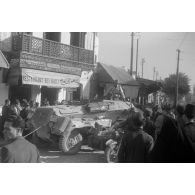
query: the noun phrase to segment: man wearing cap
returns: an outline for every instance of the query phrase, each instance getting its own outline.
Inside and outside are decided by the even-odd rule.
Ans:
[[[1,148],[1,162],[4,163],[35,163],[40,162],[40,158],[38,150],[35,145],[32,144],[25,139],[22,135],[23,130],[24,126],[24,122],[21,117],[18,116],[17,118],[9,118],[5,121],[4,128],[4,134],[6,141],[7,139],[7,144]]]

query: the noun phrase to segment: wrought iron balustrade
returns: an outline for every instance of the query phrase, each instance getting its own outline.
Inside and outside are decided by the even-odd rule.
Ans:
[[[69,45],[64,44],[57,42],[45,39],[34,37],[30,35],[24,34],[20,34],[22,35],[17,35],[13,37],[13,50],[16,51],[25,51],[25,52],[37,54],[45,56],[57,58],[61,59],[74,61],[81,62],[89,64],[93,64],[93,51]]]

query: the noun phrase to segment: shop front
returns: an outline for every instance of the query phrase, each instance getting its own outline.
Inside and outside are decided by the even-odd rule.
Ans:
[[[40,105],[44,98],[48,100],[50,105],[54,105],[56,101],[60,102],[67,99],[68,93],[67,95],[68,90],[66,89],[74,89],[79,87],[80,76],[76,75],[58,73],[46,71],[36,70],[34,69],[20,68],[16,67],[18,68],[14,68],[10,69],[10,71],[8,79],[8,83],[11,87],[10,88],[10,99],[20,99],[20,100],[24,98],[28,100],[33,100],[39,103]]]

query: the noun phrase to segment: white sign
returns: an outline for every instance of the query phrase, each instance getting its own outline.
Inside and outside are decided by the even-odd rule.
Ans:
[[[64,74],[52,72],[36,70],[31,69],[27,69],[23,68],[22,71],[22,84],[39,85],[51,87],[60,88],[68,88],[66,87],[74,88],[79,87],[79,85],[80,77],[76,75]]]

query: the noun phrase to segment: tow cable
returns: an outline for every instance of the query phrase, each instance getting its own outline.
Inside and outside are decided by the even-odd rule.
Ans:
[[[42,125],[40,126],[28,134],[23,137],[25,138],[38,130],[45,125]]]

